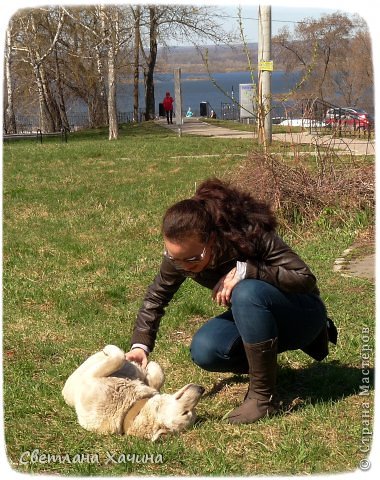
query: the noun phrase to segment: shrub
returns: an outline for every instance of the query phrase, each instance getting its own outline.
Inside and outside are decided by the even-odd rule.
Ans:
[[[373,216],[375,197],[374,174],[374,165],[353,162],[338,164],[337,158],[332,155],[318,156],[315,166],[297,158],[292,162],[285,161],[282,155],[253,153],[233,176],[231,182],[248,191],[257,198],[269,202],[276,212],[279,222],[288,226],[301,226],[306,227],[319,219],[329,217],[329,221],[337,223],[344,221],[346,217],[354,212],[363,211],[368,216]]]

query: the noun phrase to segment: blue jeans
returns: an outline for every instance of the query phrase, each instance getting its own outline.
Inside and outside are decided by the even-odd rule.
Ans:
[[[306,347],[315,339],[326,323],[327,315],[325,307],[319,296],[314,294],[302,294],[286,293],[266,282],[253,279],[245,279],[238,283],[233,290],[231,300],[231,309],[205,323],[194,335],[190,349],[193,362],[202,368],[209,371],[244,373],[248,372],[248,365],[244,350],[243,343],[254,344],[278,337],[278,352]]]

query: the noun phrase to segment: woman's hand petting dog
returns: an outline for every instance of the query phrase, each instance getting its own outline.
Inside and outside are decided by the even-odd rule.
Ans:
[[[212,296],[213,300],[215,300],[218,305],[225,306],[229,306],[231,300],[232,290],[241,279],[237,272],[236,266],[229,273],[222,277],[216,285],[213,290]]]
[[[143,349],[139,348],[135,348],[133,349],[127,353],[125,355],[126,360],[135,362],[139,364],[142,368],[146,368],[148,361],[148,356],[146,352]]]

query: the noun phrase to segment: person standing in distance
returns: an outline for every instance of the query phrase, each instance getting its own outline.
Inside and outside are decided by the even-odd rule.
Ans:
[[[173,124],[172,118],[173,116],[173,101],[174,101],[170,94],[170,92],[166,92],[165,98],[164,98],[163,102],[163,106],[166,113],[167,123]]]

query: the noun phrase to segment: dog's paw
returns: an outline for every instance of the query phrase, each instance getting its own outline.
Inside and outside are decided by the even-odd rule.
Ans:
[[[113,357],[123,355],[124,357],[124,352],[118,347],[114,345],[108,345],[103,349],[103,353],[107,356]]]
[[[151,361],[147,364],[146,371],[146,379],[149,386],[159,391],[163,384],[165,379],[163,371],[159,364],[153,361]]]
[[[151,441],[154,442],[160,438],[162,436],[167,434],[169,430],[162,428],[158,430],[151,436]]]

